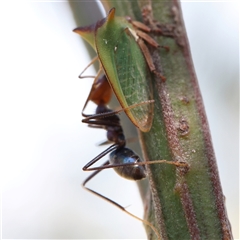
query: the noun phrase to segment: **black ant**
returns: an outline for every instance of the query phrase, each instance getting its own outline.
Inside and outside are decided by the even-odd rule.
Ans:
[[[104,128],[107,132],[107,138],[109,142],[115,143],[112,145],[96,157],[83,167],[83,171],[98,170],[104,169],[110,167],[114,167],[115,171],[120,175],[125,178],[132,180],[140,180],[146,177],[145,169],[143,165],[136,165],[136,162],[140,162],[140,159],[132,150],[125,147],[126,141],[120,122],[120,118],[115,113],[119,111],[113,111],[106,106],[107,101],[111,99],[103,97],[106,95],[110,96],[110,91],[112,91],[106,79],[105,75],[104,75],[94,83],[89,95],[87,101],[91,100],[98,105],[96,109],[96,114],[92,115],[87,115],[83,113],[81,114],[86,118],[81,121],[90,125],[90,127],[99,128]],[[92,168],[88,168],[108,153],[110,153],[110,160],[102,167]],[[86,101],[83,110],[84,110],[87,103]],[[125,167],[127,163],[128,167]],[[98,98],[95,97],[98,96]]]
[[[90,125],[90,127],[106,129],[107,133],[107,138],[109,142],[113,142],[113,144],[89,162],[83,167],[83,171],[91,171],[95,170],[83,183],[83,187],[89,191],[104,199],[113,204],[120,209],[128,214],[141,221],[145,224],[151,227],[160,240],[159,234],[153,225],[147,221],[137,217],[129,212],[123,207],[114,201],[85,186],[94,176],[104,169],[109,168],[113,168],[121,176],[127,179],[132,180],[140,180],[146,178],[145,164],[149,164],[164,163],[172,164],[178,166],[184,166],[187,164],[172,161],[160,160],[151,161],[147,161],[143,162],[137,154],[130,149],[125,147],[126,141],[121,125],[120,120],[117,113],[124,110],[113,111],[105,105],[110,101],[111,97],[112,90],[107,80],[105,74],[94,82],[91,90],[82,111],[82,115],[86,118],[81,121]],[[96,113],[92,115],[88,115],[83,113],[88,101],[92,101],[97,104]],[[95,163],[107,154],[110,153],[109,158],[104,164],[98,167],[90,167]]]

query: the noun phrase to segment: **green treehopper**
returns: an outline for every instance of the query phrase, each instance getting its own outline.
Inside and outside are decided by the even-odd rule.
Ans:
[[[115,8],[111,8],[107,17],[90,26],[80,27],[73,30],[75,32],[79,34],[94,48],[97,53],[97,57],[92,62],[92,63],[98,58],[100,62],[100,69],[95,80],[98,78],[102,70],[103,70],[107,78],[112,89],[120,103],[123,109],[132,122],[136,126],[143,132],[147,132],[151,129],[153,117],[153,93],[151,81],[151,74],[154,73],[164,80],[164,77],[157,72],[154,65],[148,49],[144,42],[145,41],[154,47],[160,47],[148,34],[144,33],[152,30],[142,23],[133,21],[129,18],[115,16]]]

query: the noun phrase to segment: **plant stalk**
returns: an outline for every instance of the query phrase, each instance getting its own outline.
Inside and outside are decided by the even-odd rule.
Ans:
[[[161,32],[158,36],[151,34],[160,45],[169,47],[169,51],[162,49],[150,49],[157,70],[166,77],[166,81],[153,77],[155,107],[154,105],[154,120],[151,130],[147,133],[139,133],[144,160],[168,159],[187,163],[190,169],[184,169],[162,164],[147,166],[147,168],[151,191],[144,190],[146,194],[143,200],[145,204],[145,219],[154,224],[158,229],[162,239],[233,239],[230,225],[227,215],[213,147],[206,115],[193,64],[179,1],[174,0],[164,1],[102,1],[107,11],[114,6],[117,10],[116,14],[122,16],[129,16],[136,20],[143,22],[153,29],[159,28]],[[147,229],[149,239],[156,238],[151,229]]]

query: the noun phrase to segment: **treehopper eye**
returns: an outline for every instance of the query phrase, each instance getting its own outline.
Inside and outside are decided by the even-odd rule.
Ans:
[[[136,126],[143,132],[147,132],[151,129],[153,117],[153,109],[154,105],[152,103],[153,95],[151,79],[151,73],[154,73],[163,79],[163,77],[156,71],[148,49],[143,40],[147,41],[151,45],[158,48],[158,44],[148,35],[141,31],[151,31],[148,27],[141,23],[136,22],[132,22],[123,17],[115,17],[115,8],[112,8],[106,18],[100,20],[96,23],[86,27],[79,27],[73,30],[75,32],[81,35],[96,51],[101,67],[106,75],[110,85],[125,112],[132,122]],[[136,26],[142,30],[137,29],[135,26]],[[136,105],[135,108],[131,106]]]

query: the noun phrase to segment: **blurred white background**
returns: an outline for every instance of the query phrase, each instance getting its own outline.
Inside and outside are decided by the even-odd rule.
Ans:
[[[1,148],[2,206],[2,238],[41,239],[69,239],[110,238],[139,239],[147,237],[141,223],[125,214],[113,206],[84,190],[80,185],[89,174],[81,170],[82,166],[106,148],[95,145],[106,139],[104,131],[89,128],[81,122],[81,110],[89,92],[92,79],[78,79],[79,72],[91,61],[79,36],[71,31],[76,27],[68,2],[32,1],[0,1],[1,54],[1,86],[0,90],[1,106]],[[239,3],[235,2],[183,2],[182,6],[193,58],[209,121],[229,217],[231,222],[235,239],[239,239],[239,185],[238,146],[239,63]],[[120,178],[111,170],[105,170],[89,186],[125,206],[129,206],[128,210],[141,217],[143,213],[140,197],[135,183]]]

